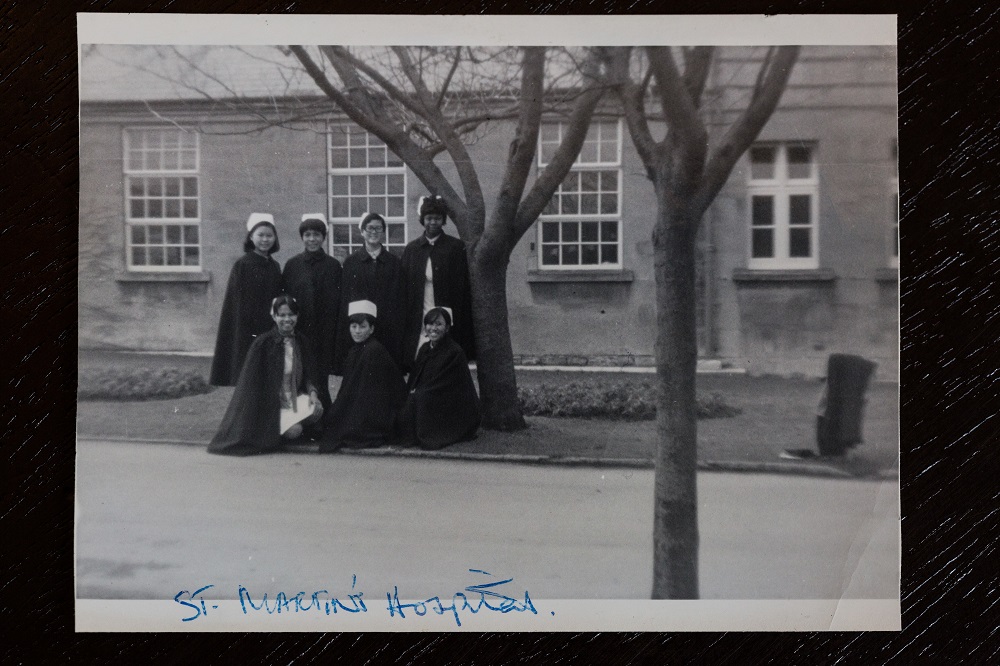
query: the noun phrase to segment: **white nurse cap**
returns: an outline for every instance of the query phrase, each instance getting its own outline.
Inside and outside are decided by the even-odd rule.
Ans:
[[[368,300],[360,300],[349,303],[348,316],[352,316],[356,314],[367,314],[377,319],[377,305]]]
[[[274,227],[274,218],[272,214],[266,213],[258,213],[256,212],[249,215],[246,225],[248,231],[252,231],[254,227],[261,223],[268,223]]]

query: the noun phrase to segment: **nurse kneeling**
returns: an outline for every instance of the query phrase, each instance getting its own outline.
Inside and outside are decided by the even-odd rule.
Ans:
[[[208,452],[231,455],[251,455],[280,449],[282,440],[294,440],[301,436],[303,427],[319,420],[323,411],[317,393],[316,366],[307,341],[294,333],[299,308],[291,296],[282,295],[272,301],[271,314],[276,326],[255,339],[248,352],[228,408],[217,433],[209,445]]]

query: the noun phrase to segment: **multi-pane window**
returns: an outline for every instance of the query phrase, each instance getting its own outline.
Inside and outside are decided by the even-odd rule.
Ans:
[[[330,127],[328,135],[330,218],[332,226],[332,242],[334,253],[344,256],[362,247],[364,242],[357,225],[362,215],[367,212],[378,213],[386,219],[386,236],[383,242],[389,250],[399,255],[406,244],[406,176],[403,161],[390,151],[382,141],[361,128],[351,125],[335,125]]]
[[[749,184],[750,206],[750,251],[749,268],[768,269],[809,269],[818,267],[818,178],[814,145],[801,143],[754,144],[749,150],[750,172]]]
[[[572,168],[549,201],[540,218],[538,227],[539,269],[618,269],[622,267],[621,244],[621,130],[618,121],[602,121],[592,123],[581,151]],[[542,125],[539,141],[539,167],[545,166],[552,158],[562,141],[565,128],[562,124]]]
[[[128,269],[134,271],[199,271],[201,265],[200,224],[199,140],[197,133],[174,128],[144,128],[124,130],[124,157],[126,225],[126,248]]]

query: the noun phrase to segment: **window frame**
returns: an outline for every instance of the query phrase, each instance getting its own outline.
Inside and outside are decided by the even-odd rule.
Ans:
[[[126,271],[133,273],[200,273],[203,269],[202,186],[200,175],[200,155],[201,149],[200,134],[195,130],[182,127],[158,125],[136,125],[122,128],[122,158],[124,225],[125,241],[124,245]],[[133,179],[144,182],[142,201],[149,201],[148,184],[152,178],[162,178],[164,186],[167,178],[178,178],[179,217],[134,217],[132,213],[132,189]],[[149,132],[171,132],[177,134],[178,167],[172,168],[148,169],[143,163],[142,168],[133,168],[131,163],[134,136],[143,136],[142,144],[138,149],[143,156],[149,149],[147,138]],[[184,262],[183,248],[197,247],[198,260],[196,264],[133,264],[135,247],[160,247],[164,248],[181,247],[181,261]],[[195,178],[197,192],[195,196],[197,215],[193,217],[183,217],[183,201],[190,197],[184,197],[184,182],[186,178]],[[178,138],[187,135],[193,137],[194,166],[182,167],[181,155],[182,151],[191,149]],[[163,242],[156,244],[148,243],[149,228],[159,225],[163,230]],[[168,226],[180,227],[180,243],[167,242]],[[146,227],[147,243],[135,244],[134,231],[135,227]],[[196,242],[184,242],[186,227],[196,226],[197,238]],[[166,152],[161,136],[161,142],[158,151]],[[165,194],[160,194],[159,199],[164,202],[168,200]]]
[[[769,141],[753,143],[746,153],[747,167],[747,267],[753,270],[806,270],[819,268],[819,172],[817,156],[818,147],[816,142],[794,141]],[[760,229],[753,224],[754,197],[770,196],[773,202],[772,225],[773,257],[753,257],[754,229]],[[773,178],[753,178],[751,150],[765,147],[776,148]],[[788,147],[808,147],[810,151],[810,175],[805,178],[790,178],[788,174]],[[796,227],[810,229],[810,255],[806,257],[790,257],[790,231]],[[790,217],[791,196],[810,196],[809,225],[792,225]]]
[[[408,219],[409,197],[409,181],[406,164],[396,155],[401,162],[401,166],[388,166],[389,155],[395,155],[378,137],[356,124],[345,121],[328,121],[326,133],[327,191],[327,209],[330,231],[327,246],[328,251],[333,257],[336,248],[345,248],[348,256],[365,245],[357,227],[361,216],[350,216],[351,205],[350,177],[354,176],[391,175],[401,175],[403,184],[402,192],[403,213],[398,216],[383,215],[386,222],[386,230],[382,245],[398,256],[409,241]],[[348,153],[353,146],[350,142],[351,130],[363,132],[366,137],[366,162],[370,162],[371,139],[375,139],[385,146],[387,167],[333,167],[333,133],[340,128],[346,130]],[[334,195],[334,177],[348,177],[348,193],[344,195]],[[348,217],[334,216],[334,198],[347,199]],[[403,228],[403,241],[399,243],[389,243],[389,225]],[[347,227],[350,241],[346,244],[335,243],[336,226]],[[388,214],[388,183],[385,195],[387,201],[386,212]],[[370,204],[371,193],[364,195]]]
[[[596,139],[598,146],[597,158],[603,157],[599,147],[607,140],[603,135],[603,127],[614,125],[616,148],[613,161],[599,159],[581,163],[579,154],[564,179],[553,194],[553,201],[564,194],[562,188],[570,177],[577,176],[579,189],[574,191],[580,196],[586,193],[597,195],[600,209],[600,194],[614,192],[616,199],[616,208],[614,213],[540,213],[536,225],[537,267],[539,271],[577,272],[590,271],[624,271],[623,250],[623,217],[622,122],[619,117],[611,121],[599,121]],[[602,246],[612,244],[602,240],[602,223],[616,223],[616,238],[615,242],[617,263],[577,264],[562,264],[562,247],[575,244],[578,248],[577,257],[582,261],[583,245],[598,245],[599,261]],[[560,250],[560,260],[558,264],[544,264],[544,248],[554,243],[543,241],[546,224],[557,224],[559,239],[555,244]],[[543,158],[543,144],[558,145],[562,142],[565,123],[561,121],[553,123],[543,123],[543,130],[546,125],[557,127],[557,142],[543,142],[544,131],[539,132],[537,156],[537,166],[541,171],[547,164]],[[583,240],[583,223],[598,223],[597,240],[586,244]],[[582,173],[597,173],[598,182],[597,189],[583,191]],[[601,173],[614,172],[616,179],[616,190],[602,190]],[[576,241],[562,241],[562,235],[566,223],[576,223]]]

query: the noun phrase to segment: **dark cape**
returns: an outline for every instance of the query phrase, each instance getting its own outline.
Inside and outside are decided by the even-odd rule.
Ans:
[[[426,262],[429,256],[432,264],[435,305],[452,308],[454,320],[450,334],[461,347],[467,359],[475,359],[474,335],[473,331],[470,282],[465,244],[460,239],[442,233],[432,245],[424,235],[409,243],[404,250],[402,261],[406,284],[406,312],[404,346],[404,365],[411,368],[423,325],[423,306]]]
[[[240,374],[247,352],[255,338],[275,326],[270,314],[271,301],[281,293],[281,271],[277,262],[272,257],[264,257],[251,250],[236,261],[230,274],[221,312],[209,383],[218,386],[234,386]]]
[[[340,327],[338,331],[337,359],[334,374],[343,374],[344,360],[353,345],[347,322],[349,303],[360,300],[370,300],[377,306],[377,322],[374,335],[397,364],[402,368],[403,334],[403,319],[405,312],[405,284],[400,259],[384,247],[377,259],[373,259],[363,247],[346,258],[344,262],[340,309]]]
[[[353,345],[345,358],[343,379],[339,391],[331,409],[324,414],[324,433],[319,452],[332,452],[342,447],[361,448],[377,446],[388,443],[392,439],[395,419],[406,394],[406,387],[399,368],[381,343],[374,336],[362,343]]]
[[[342,267],[338,261],[321,250],[316,252],[304,252],[293,257],[286,262],[282,274],[284,291],[291,295],[298,302],[299,310],[296,332],[306,337],[312,344],[311,352],[318,365],[318,371],[321,381],[318,387],[318,394],[325,411],[330,405],[329,382],[322,379],[332,374],[340,321],[339,314],[342,279]]]
[[[210,453],[245,456],[271,451],[280,448],[280,392],[284,369],[284,339],[273,325],[270,331],[258,337],[250,347],[231,400],[217,432],[207,448]],[[317,387],[316,368],[308,340],[296,334],[297,346],[302,365],[302,376],[297,389],[297,394],[306,394]]]
[[[421,347],[409,378],[407,398],[397,422],[400,437],[425,449],[438,449],[453,443],[474,438],[481,421],[479,400],[468,366],[467,358],[458,344],[447,335],[433,349],[428,342]]]

